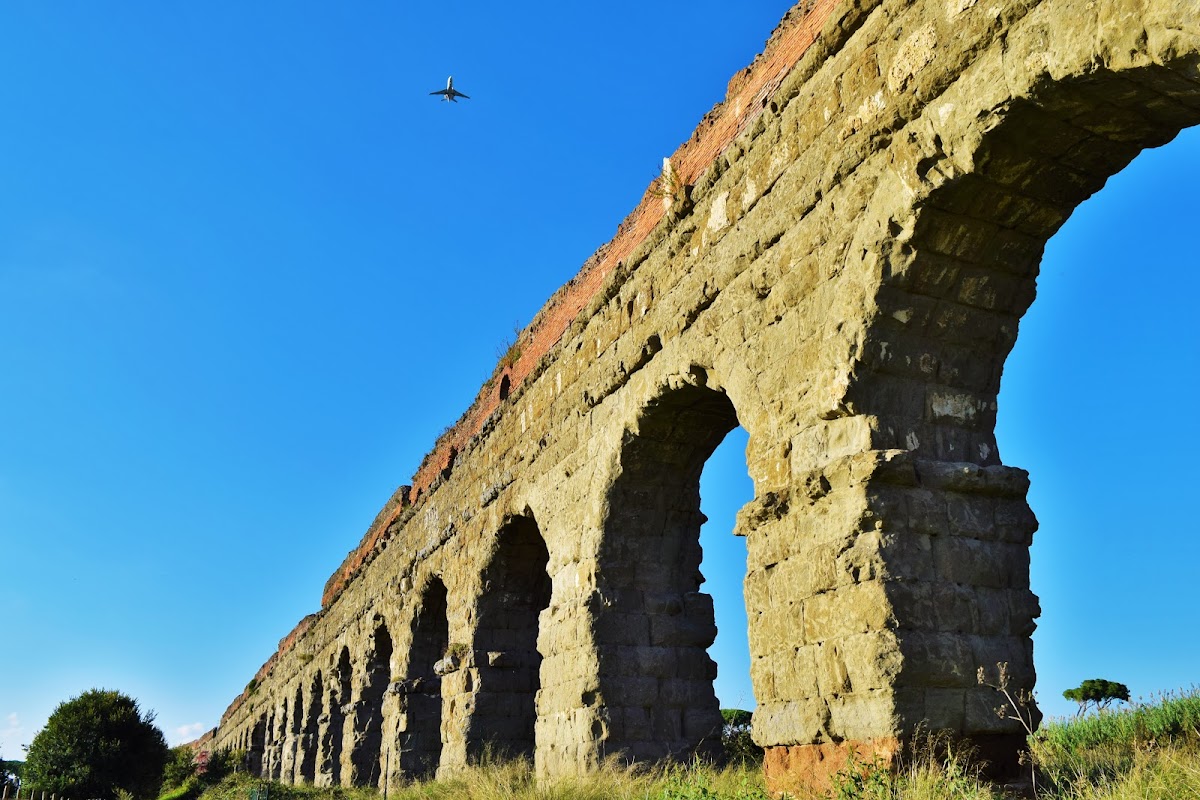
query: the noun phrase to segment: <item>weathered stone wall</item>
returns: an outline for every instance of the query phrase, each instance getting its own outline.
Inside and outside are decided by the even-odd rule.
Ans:
[[[549,305],[523,336],[521,358],[500,365],[494,382],[388,506],[326,588],[324,609],[299,626],[225,714],[212,740],[249,751],[252,768],[286,781],[374,784],[393,776],[454,771],[490,745],[532,758],[542,776],[587,770],[612,753],[643,760],[710,749],[719,720],[707,650],[715,634],[710,597],[699,591],[699,473],[717,443],[738,423],[750,433],[747,461],[756,496],[738,515],[737,533],[748,538],[747,602],[758,742],[768,747],[767,772],[774,789],[821,781],[853,745],[888,756],[922,723],[971,736],[1003,764],[1020,746],[1020,729],[992,713],[998,697],[975,683],[976,668],[1007,661],[1015,688],[1033,687],[1031,636],[1039,606],[1028,585],[1028,548],[1037,523],[1025,500],[1027,474],[1001,463],[993,432],[1000,373],[1030,301],[1044,244],[1078,204],[1139,153],[1200,121],[1200,13],[1179,0],[865,0],[793,10],[757,63],[731,83],[729,100],[672,159],[662,184],[667,201],[651,192],[619,233]]]

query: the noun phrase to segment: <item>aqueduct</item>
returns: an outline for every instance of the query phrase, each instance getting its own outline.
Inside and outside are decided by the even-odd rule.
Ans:
[[[1001,371],[1033,294],[1043,246],[1075,208],[1139,153],[1200,122],[1200,12],[1190,0],[816,0],[792,9],[755,63],[731,81],[726,102],[709,114],[618,232],[543,308],[460,421],[437,444],[409,486],[400,488],[327,586],[321,611],[302,621],[226,712],[210,743],[247,749],[254,769],[281,780],[354,785],[455,770],[489,746],[533,760],[540,775],[582,772],[612,753],[637,760],[676,757],[711,748],[720,719],[707,649],[715,635],[711,599],[699,590],[699,473],[715,446],[738,423],[746,429],[754,498],[738,515],[737,532],[749,542],[745,586],[755,696],[754,738],[767,748],[767,777],[776,791],[840,768],[850,745],[888,757],[923,723],[970,736],[1002,764],[1022,743],[1021,728],[996,716],[993,690],[976,686],[976,667],[1008,662],[1016,688],[1035,682],[1030,637],[1039,608],[1028,584],[1029,546],[1037,523],[1026,501],[1027,473],[1000,463],[993,429]]]

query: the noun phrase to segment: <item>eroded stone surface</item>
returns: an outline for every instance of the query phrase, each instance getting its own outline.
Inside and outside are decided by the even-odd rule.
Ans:
[[[737,532],[748,541],[747,601],[758,742],[768,748],[767,773],[775,790],[827,780],[853,746],[889,757],[922,724],[948,729],[988,745],[999,764],[1014,754],[1021,730],[995,714],[996,693],[976,684],[976,668],[1006,661],[1015,689],[1034,685],[1030,634],[1040,609],[1028,583],[1028,549],[1037,524],[1026,502],[1028,475],[1000,462],[993,429],[1001,370],[1031,300],[1043,246],[1074,208],[1139,152],[1200,121],[1200,21],[1193,5],[1172,0],[820,1],[807,15],[793,9],[764,56],[730,83],[729,100],[672,159],[670,203],[654,193],[523,334],[521,356],[505,364],[407,488],[400,489],[327,587],[323,610],[302,622],[224,716],[210,744],[245,748],[252,770],[287,781],[378,784],[391,777],[452,773],[490,746],[533,759],[541,776],[586,771],[611,754],[646,760],[711,751],[719,719],[707,649],[715,634],[710,597],[700,591],[698,477],[711,451],[735,424],[750,432],[747,461],[756,496],[738,515]]]

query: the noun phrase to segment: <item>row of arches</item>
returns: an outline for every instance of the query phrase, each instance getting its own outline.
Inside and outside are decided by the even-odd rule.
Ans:
[[[561,434],[575,462],[594,462],[561,498],[554,494],[569,475],[535,465],[500,502],[526,511],[506,517],[495,531],[459,531],[454,553],[419,562],[418,588],[403,599],[404,621],[376,616],[361,630],[336,633],[357,649],[325,643],[327,660],[307,690],[286,687],[266,712],[237,722],[250,765],[259,774],[314,783],[371,783],[396,773],[419,778],[466,762],[492,748],[507,756],[534,756],[540,774],[586,768],[612,752],[643,760],[683,756],[713,746],[720,716],[712,683],[713,606],[701,587],[699,474],[719,441],[744,419],[758,496],[738,519],[750,551],[745,581],[756,701],[755,738],[768,748],[766,770],[776,789],[812,782],[853,753],[889,760],[921,725],[964,733],[1001,769],[1013,767],[1026,736],[1013,722],[996,716],[994,691],[978,682],[978,667],[1004,663],[1017,691],[1035,685],[1030,634],[1040,610],[1029,585],[1029,549],[1037,523],[1026,501],[1028,475],[1001,463],[995,436],[996,397],[1003,367],[1032,294],[1043,246],[1073,208],[1144,147],[1163,142],[1197,118],[1194,48],[1181,65],[1102,71],[1071,80],[1031,75],[1023,94],[966,114],[1010,63],[1042,63],[1044,31],[1035,25],[991,48],[901,138],[881,137],[891,165],[881,173],[864,167],[778,237],[777,253],[827,221],[830,243],[785,267],[762,256],[737,292],[710,291],[723,269],[696,268],[698,306],[662,301],[660,315],[684,313],[684,328],[643,350],[637,338],[670,327],[661,317],[594,358],[618,361],[613,352],[650,352],[649,362],[609,364],[625,383],[593,383],[541,439]],[[516,469],[502,420],[484,458]],[[470,593],[441,559],[469,559]],[[1045,1],[1046,13],[1074,14],[1073,0]],[[430,518],[446,511],[446,494],[428,497]],[[491,535],[486,553],[463,540]],[[460,488],[470,464],[446,478]],[[790,190],[781,180],[766,207]]]
[[[400,623],[376,615],[366,643],[355,652],[344,644],[326,666],[299,677],[232,744],[246,751],[248,770],[265,778],[322,785],[382,785],[388,777],[427,778],[446,765],[446,748],[456,751],[451,761],[472,763],[486,756],[534,761],[539,745],[539,727],[568,712],[553,698],[541,697],[543,661],[580,643],[547,634],[546,621],[555,591],[550,572],[551,549],[532,510],[507,518],[495,536],[470,598],[456,598],[435,570],[410,595],[410,618]],[[717,666],[707,652],[716,635],[712,597],[702,592],[699,479],[706,460],[739,420],[727,394],[695,382],[659,392],[631,421],[615,460],[599,540],[597,580],[586,613],[594,622],[584,631],[599,658],[598,669],[578,703],[599,712],[591,733],[613,742],[627,759],[719,755],[720,710],[713,686]],[[451,641],[451,611],[457,603],[471,605],[470,641]]]

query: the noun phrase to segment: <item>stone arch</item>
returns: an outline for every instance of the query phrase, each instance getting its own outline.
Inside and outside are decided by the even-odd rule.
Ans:
[[[284,779],[289,783],[298,783],[300,766],[303,755],[304,711],[303,685],[301,680],[297,680],[291,703],[292,710],[286,746],[287,750],[287,759],[284,770]]]
[[[1025,737],[1015,721],[997,718],[995,692],[977,685],[976,669],[1006,662],[1013,688],[1032,690],[1036,678],[1031,637],[1040,608],[1029,584],[1029,547],[1038,524],[1025,499],[1029,484],[1025,471],[1003,465],[995,436],[996,404],[1004,363],[1016,340],[1020,319],[1033,301],[1044,246],[1075,209],[1144,149],[1166,143],[1185,127],[1200,123],[1200,85],[1182,76],[1180,66],[1198,62],[1194,53],[1175,65],[1134,53],[1131,63],[1112,63],[1130,52],[1108,41],[1087,39],[1087,52],[1070,50],[1085,40],[1050,41],[1049,53],[1027,51],[1031,40],[1017,29],[1008,40],[1007,62],[1032,64],[1036,57],[1070,64],[1065,72],[1028,75],[999,102],[982,90],[973,98],[969,73],[940,106],[962,103],[944,127],[926,118],[914,122],[895,150],[895,181],[908,187],[909,208],[890,206],[885,239],[878,242],[877,311],[868,320],[861,351],[839,418],[830,423],[863,442],[860,471],[866,502],[855,543],[869,543],[882,621],[878,679],[888,685],[888,711],[901,738],[922,722],[968,735],[1000,772],[1012,772]],[[812,757],[780,752],[767,768],[779,774]],[[828,479],[832,471],[826,466],[810,472],[808,480]],[[1163,32],[1151,30],[1149,40],[1162,42]],[[980,120],[957,130],[955,120]]]
[[[348,646],[343,646],[340,650],[334,666],[331,683],[326,692],[327,704],[320,746],[320,764],[321,784],[326,785],[342,785],[343,771],[342,759],[346,734],[345,724],[351,695],[353,670]]]
[[[721,716],[713,688],[717,667],[707,653],[716,636],[712,598],[701,590],[699,532],[705,518],[700,509],[699,481],[705,462],[728,433],[740,423],[732,402],[724,392],[707,386],[708,374],[696,366],[678,388],[664,389],[640,410],[633,425],[623,433],[615,476],[606,493],[597,574],[597,607],[594,634],[599,657],[598,696],[584,698],[584,704],[605,706],[607,730],[602,725],[592,731],[597,738],[606,738],[605,750],[639,760],[692,755],[719,757]]]
[[[267,729],[268,723],[267,716],[264,712],[254,724],[250,734],[250,740],[247,755],[247,770],[251,775],[263,777],[264,755],[267,744]]]
[[[533,514],[508,518],[498,533],[492,557],[483,572],[476,616],[477,623],[474,646],[475,667],[479,676],[475,699],[475,708],[468,737],[468,759],[478,759],[487,748],[498,757],[534,760],[537,714],[536,699],[541,686],[540,675],[542,656],[538,649],[539,616],[550,604],[551,582],[547,571],[549,552]]]
[[[405,775],[415,778],[431,777],[436,773],[441,759],[443,742],[441,732],[443,713],[442,680],[437,667],[445,655],[449,644],[449,629],[446,585],[439,577],[432,577],[421,593],[421,601],[413,620],[412,640],[405,680],[401,687],[402,692],[399,767]]]
[[[300,740],[300,751],[298,771],[298,780],[310,784],[316,781],[319,735],[324,699],[324,686],[322,672],[317,670],[309,686],[307,712],[305,717],[303,734]]]
[[[287,716],[288,710],[286,697],[277,709],[272,712],[269,728],[270,766],[269,772],[271,779],[277,781],[281,779],[283,768],[283,757],[284,749],[287,743]]]
[[[356,711],[356,728],[359,734],[351,758],[353,769],[352,783],[356,785],[375,786],[380,782],[383,733],[383,700],[391,678],[392,639],[384,622],[380,621],[373,632],[365,666],[364,683]]]

